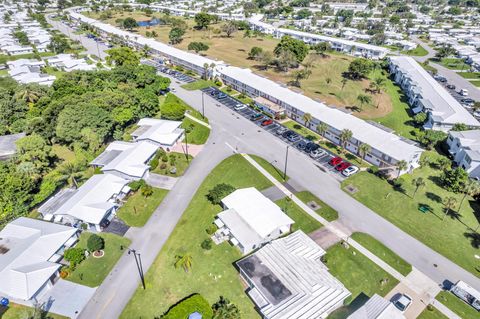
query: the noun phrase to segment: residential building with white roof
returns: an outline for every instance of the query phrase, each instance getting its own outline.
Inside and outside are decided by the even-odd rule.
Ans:
[[[116,175],[124,179],[133,180],[145,179],[148,174],[150,166],[148,164],[158,149],[158,145],[144,141],[133,143],[118,141],[116,141],[109,144],[105,151],[90,163],[92,166],[101,168],[102,172]]]
[[[45,62],[32,59],[20,59],[12,61],[8,61],[7,64],[9,68],[8,72],[11,77],[18,82],[23,84],[34,83],[50,86],[55,81],[56,77],[52,75],[41,73],[41,68],[45,66]]]
[[[77,189],[72,189],[61,191],[42,205],[38,210],[42,215],[44,220],[73,225],[77,225],[80,223],[86,223],[91,230],[98,231],[102,230],[104,223],[113,219],[117,209],[120,205],[119,201],[125,197],[131,189],[128,186],[129,181],[113,174],[99,174],[93,176]]]
[[[472,178],[480,179],[480,130],[470,130],[468,131],[450,131],[446,142],[449,148],[448,150],[457,166],[462,167],[469,175]]]
[[[17,141],[22,138],[25,137],[25,133],[19,133],[15,134],[12,134],[8,135],[0,136],[0,160],[4,160],[9,158],[16,154],[17,151],[16,142]]]
[[[89,71],[97,69],[94,64],[88,64],[85,59],[78,59],[74,58],[71,54],[58,54],[58,55],[45,59],[48,63],[49,66],[55,67],[60,69],[66,72],[70,72],[78,70],[85,71]]]
[[[55,280],[59,275],[60,263],[65,249],[70,248],[78,239],[78,230],[70,227],[51,223],[35,219],[21,217],[6,225],[0,232],[0,295],[15,300],[34,301],[54,285]]]
[[[231,243],[239,248],[243,254],[247,254],[260,247],[264,244],[289,232],[294,221],[283,212],[276,204],[266,197],[254,187],[239,189],[222,199],[221,203],[225,210],[217,215],[215,223],[219,227],[219,231],[227,235]]]
[[[299,230],[292,234],[270,242],[254,253],[235,263],[248,287],[247,293],[256,305],[263,318],[268,319],[300,319],[325,318],[336,309],[342,306],[345,299],[350,296],[350,292],[346,289],[342,283],[330,274],[327,267],[322,263],[321,258],[326,252],[303,232]]]
[[[375,293],[365,304],[349,316],[348,315],[347,319],[405,319],[405,317],[401,311],[396,308],[394,304],[382,297]]]
[[[398,56],[400,57],[389,57],[390,73],[393,74],[395,82],[399,84],[407,97],[412,109],[413,113],[425,112],[429,116],[423,128],[436,130],[447,131],[451,130],[455,124],[460,123],[466,124],[469,128],[475,128],[480,127],[480,122],[476,119],[443,87],[421,66],[411,57]]]
[[[182,122],[178,121],[174,121],[150,118],[141,118],[137,124],[139,128],[134,131],[131,135],[135,141],[147,141],[165,149],[173,147],[177,142],[181,141],[184,137],[184,131],[181,127]]]

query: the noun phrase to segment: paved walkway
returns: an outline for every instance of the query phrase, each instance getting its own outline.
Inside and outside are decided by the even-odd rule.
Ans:
[[[211,126],[207,123],[198,119],[197,118],[193,116],[188,113],[185,113],[185,116],[194,121],[195,122],[196,122],[204,126],[209,128],[210,130],[211,128]]]
[[[192,157],[196,157],[201,151],[203,149],[203,145],[188,144],[188,154],[192,156]],[[187,147],[185,143],[181,142],[177,143],[170,149],[170,151],[175,152],[181,153],[185,153]]]

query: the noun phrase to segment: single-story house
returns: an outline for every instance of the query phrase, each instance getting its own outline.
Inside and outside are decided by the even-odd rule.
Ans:
[[[148,163],[154,156],[159,147],[155,144],[144,141],[133,143],[118,141],[116,141],[109,144],[107,148],[96,158],[89,164],[95,167],[100,167],[103,172],[106,173],[114,174],[122,178],[130,180],[137,180],[145,178],[147,176],[150,167]]]
[[[349,316],[348,315],[347,319],[405,319],[405,317],[400,310],[397,309],[394,304],[382,297],[376,294],[374,294],[365,304]]]
[[[471,130],[467,131],[450,131],[446,143],[447,143],[449,152],[457,166],[461,167],[466,170],[470,177],[473,178],[480,179],[480,130]]]
[[[117,209],[121,204],[121,200],[129,193],[130,189],[128,185],[129,181],[112,174],[99,174],[93,176],[77,189],[64,190],[58,193],[43,204],[38,210],[42,215],[44,220],[53,221],[60,223],[78,226],[81,222],[88,224],[88,228],[93,231],[101,231],[106,224],[113,219]]]
[[[60,266],[59,262],[63,256],[64,250],[74,245],[78,238],[78,230],[74,228],[29,218],[21,217],[6,225],[0,232],[0,295],[15,300],[34,301],[50,288],[51,288],[58,277]]]
[[[131,135],[135,141],[147,141],[165,149],[173,147],[177,142],[182,140],[184,136],[184,129],[180,128],[182,122],[178,121],[174,121],[150,118],[144,118],[139,120],[137,124],[139,127]]]
[[[248,287],[247,293],[256,305],[263,318],[273,319],[325,318],[332,312],[343,305],[344,300],[350,296],[350,292],[346,289],[342,283],[330,274],[327,267],[322,263],[321,258],[326,252],[303,232],[299,230],[289,235],[271,242],[252,254],[235,263]]]
[[[24,137],[25,137],[25,133],[17,133],[19,134],[15,134],[0,136],[0,160],[4,160],[7,159],[16,154],[17,149],[16,145],[16,141]]]
[[[294,221],[281,210],[276,204],[266,197],[254,187],[239,189],[222,199],[221,204],[225,210],[216,216],[215,224],[220,228],[217,232],[222,233],[228,237],[231,243],[239,248],[243,254],[247,254],[260,247],[264,244],[289,232]]]

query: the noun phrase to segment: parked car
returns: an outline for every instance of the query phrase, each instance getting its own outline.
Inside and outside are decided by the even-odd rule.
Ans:
[[[262,117],[264,117],[262,113],[254,113],[256,114],[252,114],[250,117],[251,122],[252,121],[256,121],[262,119],[264,118]]]
[[[329,162],[330,165],[332,166],[336,166],[343,162],[343,159],[340,157],[333,157]]]
[[[306,147],[308,142],[304,140],[301,140],[297,145],[296,143],[296,147],[300,150],[305,150]]]
[[[286,131],[282,134],[282,138],[283,137],[288,139],[289,136],[296,133],[292,132],[294,131],[288,130]]]
[[[176,92],[176,89],[175,88],[171,88],[170,91],[172,92]]]
[[[301,138],[298,134],[294,133],[292,134],[290,134],[288,138],[287,138],[290,142],[295,143],[301,140]]]
[[[342,162],[336,166],[335,167],[336,170],[340,172],[341,172],[346,169],[350,167],[351,165],[350,163],[346,162]]]
[[[412,302],[412,298],[409,296],[405,294],[401,294],[400,296],[393,301],[393,303],[397,309],[398,309],[403,313],[405,313],[407,309],[411,304]]]
[[[359,168],[355,166],[352,165],[348,167],[342,171],[342,175],[346,176],[347,177],[348,177],[354,174],[359,171]]]
[[[311,142],[308,142],[305,148],[305,152],[310,153],[315,150],[319,148],[319,145],[315,143]]]
[[[464,104],[472,105],[476,102],[473,99],[469,98],[463,98],[465,99],[461,99],[461,103]]]
[[[480,111],[474,111],[473,114],[474,117],[480,117]]]
[[[244,104],[241,103],[237,104],[234,106],[234,110],[239,111],[247,108],[248,107]]]
[[[208,93],[212,96],[215,96],[219,93],[215,90],[213,90]]]
[[[468,94],[469,94],[467,89],[461,89],[458,93],[463,96],[468,96]]]
[[[264,120],[261,124],[261,126],[267,126],[273,124],[273,120],[271,119],[268,119]]]
[[[442,76],[437,75],[433,77],[438,81],[443,83],[447,82],[447,79],[446,78]]]
[[[219,92],[218,96],[217,97],[218,99],[222,99],[227,97],[227,94],[223,93],[224,92]]]
[[[278,135],[282,135],[289,130],[288,129],[288,128],[281,126],[274,132]]]
[[[455,90],[456,88],[456,86],[452,84],[450,84],[446,85],[447,88],[451,90]]]
[[[326,151],[320,148],[319,148],[315,150],[310,153],[310,157],[314,159],[316,159],[321,157],[327,154]]]

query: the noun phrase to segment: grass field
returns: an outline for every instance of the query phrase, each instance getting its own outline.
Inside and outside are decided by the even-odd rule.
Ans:
[[[447,291],[441,291],[436,297],[437,301],[438,300],[463,319],[471,319],[478,318],[479,312],[472,307],[468,305],[460,299],[451,293]]]
[[[463,77],[463,78],[470,79],[479,79],[480,81],[480,72],[458,72],[457,74]]]
[[[442,58],[439,64],[445,67],[452,70],[466,70],[470,69],[470,66],[469,65],[465,63],[463,59],[451,58]]]
[[[411,272],[412,266],[388,248],[380,242],[371,236],[365,233],[353,233],[350,237],[359,243],[385,262],[395,269],[403,275],[406,276]]]
[[[476,81],[470,81],[474,86],[479,87],[480,87],[480,80]]]
[[[425,56],[429,53],[428,52],[423,46],[419,45],[418,44],[417,48],[413,49],[414,50],[403,51],[400,53],[405,54],[410,56],[414,56],[421,57]]]
[[[105,240],[105,246],[104,250],[105,254],[102,258],[95,258],[91,255],[80,264],[76,268],[66,279],[70,281],[91,287],[96,287],[100,285],[107,276],[123,253],[120,246],[128,247],[130,243],[129,239],[110,233],[100,233],[99,235]],[[92,233],[87,232],[83,232],[80,237],[79,243],[75,246],[77,247],[87,249],[87,242]]]
[[[34,317],[35,309],[33,308],[18,304],[10,303],[7,309],[0,307],[0,319],[25,319],[36,318],[38,317]],[[38,318],[55,319],[66,319],[68,318],[57,314],[49,313],[43,313]]]
[[[129,196],[126,203],[117,211],[117,216],[124,221],[127,225],[135,227],[140,227],[144,226],[154,211],[163,200],[166,195],[168,194],[168,190],[163,189],[153,188],[153,194],[146,198],[142,196],[140,191],[138,191]]]
[[[215,86],[215,84],[213,81],[200,79],[194,82],[182,85],[182,88],[193,91],[194,90],[200,90],[208,87]]]
[[[188,162],[187,159],[186,154],[175,152],[171,152],[167,154],[168,158],[168,162],[163,162],[161,158],[159,161],[159,165],[152,171],[154,173],[176,177],[182,176],[189,165],[189,162],[194,158],[190,155],[188,155]],[[171,156],[175,158],[175,164],[173,165],[170,164],[170,160]],[[173,166],[176,168],[176,173],[170,173]],[[163,169],[162,166],[166,166]]]
[[[444,315],[438,310],[436,308],[432,307],[431,310],[427,308],[416,318],[419,319],[448,319],[448,317]]]
[[[187,133],[187,142],[190,144],[195,144],[200,145],[205,144],[208,138],[210,133],[210,129],[207,127],[192,120],[188,118],[184,118],[182,122],[182,128],[192,128],[192,131],[189,133]],[[181,143],[185,143],[185,140]]]
[[[459,204],[464,194],[455,194],[447,191],[439,185],[442,171],[429,165],[415,169],[412,174],[406,174],[402,177],[404,183],[401,189],[397,190],[386,181],[372,174],[365,172],[361,172],[349,178],[342,183],[343,188],[351,184],[359,190],[352,196],[403,230],[475,275],[480,275],[477,269],[478,263],[474,256],[479,253],[478,248],[474,248],[475,240],[479,235],[471,229],[476,229],[479,224],[478,219],[480,208],[476,201],[471,198],[467,197],[457,215],[444,217],[444,207],[442,203],[443,199],[450,196],[457,199],[456,212]],[[421,176],[427,185],[417,192],[416,197],[412,198],[414,191],[412,180]],[[428,151],[422,155],[428,157],[430,162],[435,161],[442,156],[434,152]],[[420,205],[430,208],[429,213],[421,213],[418,209]]]
[[[314,201],[318,206],[319,204],[320,208],[316,210],[315,211],[315,212],[328,221],[333,221],[337,219],[338,217],[338,212],[325,203],[319,199],[309,191],[303,191],[295,194],[295,196],[301,200],[303,202],[308,205],[308,203]]]
[[[215,215],[221,211],[221,206],[211,204],[206,198],[207,192],[219,183],[229,183],[237,188],[252,187],[262,190],[273,185],[264,177],[240,155],[235,155],[223,161],[209,174],[197,191],[178,224],[147,273],[146,278],[147,290],[139,288],[123,312],[121,318],[151,318],[159,316],[173,304],[182,298],[193,293],[199,293],[211,303],[215,302],[221,294],[239,307],[243,318],[259,318],[253,304],[244,292],[244,288],[237,271],[231,264],[241,258],[241,252],[227,243],[215,246],[210,250],[203,250],[200,246],[201,242],[209,237],[206,231],[213,221]],[[174,267],[175,256],[189,254],[192,258],[192,269],[188,273]]]
[[[193,28],[195,22],[191,19],[184,19],[188,23],[188,28],[182,42],[175,44],[175,47],[186,50],[190,42],[196,41],[203,42],[210,47],[203,54],[215,60],[223,61],[232,65],[250,68],[256,72],[275,81],[289,84],[292,79],[291,73],[279,72],[272,68],[265,70],[254,60],[248,59],[248,53],[252,47],[260,47],[267,51],[272,51],[280,40],[267,36],[260,36],[244,37],[244,32],[236,32],[231,37],[227,37],[222,33],[218,33],[223,23],[210,25],[209,30],[197,30]],[[304,61],[313,61],[312,75],[307,79],[302,81],[301,90],[306,95],[315,99],[319,99],[330,105],[349,108],[358,106],[357,98],[359,94],[364,94],[370,83],[369,80],[349,81],[343,86],[342,81],[342,73],[347,70],[352,57],[332,52],[325,58],[311,52]],[[368,118],[383,117],[391,111],[392,107],[390,98],[385,92],[374,96],[372,105],[366,105],[363,111],[354,115]],[[137,28],[136,32],[143,35],[148,31],[155,31],[158,35],[156,39],[165,43],[169,42],[168,35],[171,27],[167,25],[159,25],[148,28]],[[147,20],[152,19],[140,11],[114,13],[112,17],[103,21],[116,26],[116,19],[123,19],[130,16],[137,20]],[[88,15],[99,20],[101,13],[88,12]],[[379,109],[375,105],[380,105]],[[298,88],[292,88],[298,91]]]
[[[313,218],[297,205],[289,198],[285,197],[285,198],[279,200],[275,202],[282,210],[286,214],[296,222],[292,226],[291,232],[301,229],[306,234],[313,232],[323,226],[322,224]]]
[[[274,163],[269,162],[261,157],[254,155],[248,155],[251,157],[271,175],[276,179],[281,182],[288,181],[290,177],[286,176],[284,181],[284,176],[283,171],[278,167],[274,165]]]
[[[359,252],[352,247],[346,248],[339,243],[326,250],[328,251],[324,258],[331,274],[342,282],[352,295],[346,299],[345,306],[331,314],[328,318],[346,318],[348,314],[354,311],[359,300],[364,301],[376,293],[383,297],[392,289],[397,285],[398,281]]]

